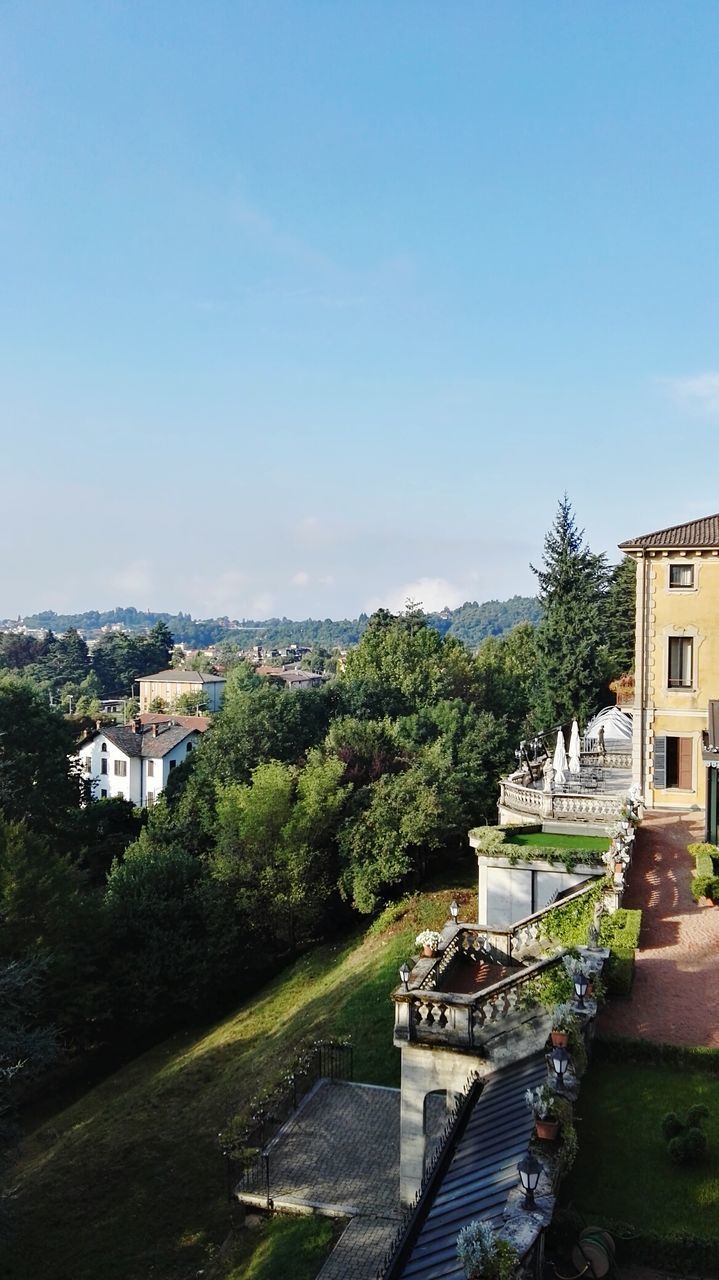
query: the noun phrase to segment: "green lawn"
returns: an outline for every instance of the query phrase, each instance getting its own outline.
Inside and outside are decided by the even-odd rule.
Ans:
[[[314,949],[231,1015],[207,1031],[179,1034],[138,1058],[36,1129],[28,1138],[15,1177],[18,1233],[4,1260],[2,1280],[192,1280],[222,1242],[230,1224],[216,1135],[233,1107],[243,1108],[255,1092],[277,1081],[290,1064],[299,1041],[323,1035],[351,1035],[355,1047],[354,1078],[372,1083],[399,1084],[399,1052],[392,1047],[393,1010],[389,998],[401,961],[415,953],[414,937],[420,928],[442,926],[451,896],[457,896],[464,918],[476,918],[476,896],[451,882],[439,892],[425,894],[388,911],[364,935]],[[260,1240],[264,1269],[245,1274],[268,1280],[290,1275],[283,1267],[267,1270],[279,1246],[272,1234]]]
[[[543,832],[528,833],[514,832],[507,836],[505,843],[516,845],[525,845],[563,849],[580,849],[603,852],[609,848],[609,838],[602,837],[562,834],[554,834]]]
[[[225,1280],[285,1280],[314,1280],[324,1259],[332,1249],[345,1225],[345,1221],[316,1217],[287,1217],[277,1216],[265,1220],[252,1230],[241,1233],[227,1259],[229,1270],[224,1270]]]
[[[561,1189],[561,1204],[575,1207],[589,1222],[625,1224],[639,1234],[652,1232],[664,1236],[684,1233],[698,1238],[719,1239],[719,1076],[691,1068],[685,1070],[659,1064],[594,1062],[584,1080],[577,1110],[579,1154],[574,1168]],[[693,1169],[678,1167],[670,1162],[660,1128],[662,1117],[671,1110],[681,1115],[693,1104],[704,1103],[711,1112],[706,1127],[710,1149],[706,1165]]]

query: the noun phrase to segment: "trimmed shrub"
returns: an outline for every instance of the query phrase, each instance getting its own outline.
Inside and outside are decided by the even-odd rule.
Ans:
[[[687,1129],[671,1139],[668,1145],[668,1152],[673,1162],[680,1165],[689,1165],[699,1163],[706,1157],[707,1149],[707,1138],[701,1129],[695,1127]]]
[[[600,931],[600,944],[610,948],[610,955],[602,975],[606,978],[608,994],[612,996],[629,996],[634,978],[635,954],[639,940],[642,916],[641,910],[618,909],[613,915],[603,918]]]

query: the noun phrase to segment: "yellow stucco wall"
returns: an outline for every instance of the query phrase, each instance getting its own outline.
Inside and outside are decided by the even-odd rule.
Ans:
[[[700,553],[650,553],[643,559],[646,584],[643,603],[638,594],[638,638],[643,631],[645,655],[644,684],[644,727],[646,750],[643,790],[651,806],[684,808],[705,803],[706,771],[701,759],[702,733],[707,728],[707,708],[710,699],[719,697],[719,550]],[[692,784],[690,789],[674,787],[656,790],[653,785],[654,740],[661,735],[690,738],[692,742]],[[668,682],[669,636],[691,636],[693,643],[692,683],[690,688],[670,688]],[[669,576],[671,564],[693,565],[694,585],[690,588],[669,588]],[[638,705],[635,711],[635,724],[639,726]],[[638,680],[637,695],[639,700],[642,685]]]

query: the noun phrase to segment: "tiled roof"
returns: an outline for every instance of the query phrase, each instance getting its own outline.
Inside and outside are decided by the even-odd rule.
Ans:
[[[621,550],[652,548],[663,549],[686,548],[719,548],[719,513],[701,519],[674,526],[626,540],[618,545]]]
[[[143,725],[150,725],[154,724],[163,725],[170,724],[179,725],[189,729],[195,729],[203,733],[212,725],[209,716],[197,715],[187,715],[172,713],[169,717],[167,713],[146,712],[139,714],[138,718]]]
[[[149,729],[137,734],[131,725],[105,728],[101,731],[105,737],[127,756],[158,759],[162,757],[185,739],[191,736],[195,731],[180,725],[173,725],[160,729],[156,735]]]
[[[502,1225],[504,1207],[510,1192],[518,1183],[517,1162],[526,1152],[533,1128],[533,1118],[524,1101],[525,1090],[536,1086],[546,1079],[547,1068],[543,1055],[536,1055],[506,1067],[489,1076],[458,1141],[450,1162],[427,1210],[403,1266],[397,1273],[398,1280],[460,1280],[464,1273],[455,1251],[458,1231],[475,1218],[489,1219],[497,1229]]]
[[[195,671],[190,669],[176,668],[141,677],[141,681],[163,681],[169,683],[179,683],[206,684],[220,681],[225,683],[225,677]]]

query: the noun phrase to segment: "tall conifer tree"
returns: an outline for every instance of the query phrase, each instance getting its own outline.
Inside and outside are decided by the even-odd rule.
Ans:
[[[585,543],[583,530],[578,528],[571,504],[565,494],[559,505],[554,524],[545,537],[542,568],[531,566],[539,581],[539,597],[544,613],[536,631],[537,666],[533,710],[537,727],[546,730],[568,723],[576,715],[583,726],[596,707],[607,672],[607,653],[604,638],[604,606],[608,573],[604,555],[595,555]]]

